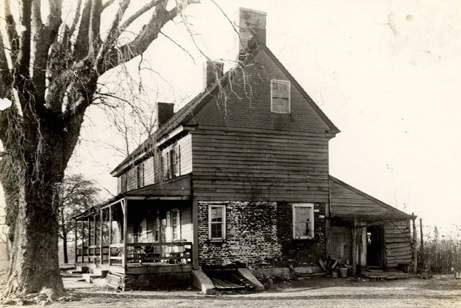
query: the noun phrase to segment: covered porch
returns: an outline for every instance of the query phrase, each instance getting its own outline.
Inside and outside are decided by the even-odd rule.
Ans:
[[[165,183],[147,186],[124,195],[117,196],[98,207],[93,208],[75,217],[76,221],[76,241],[75,258],[77,267],[88,267],[92,273],[97,269],[115,274],[132,274],[188,272],[198,268],[197,233],[197,205],[192,202],[190,196],[190,176],[184,176]]]

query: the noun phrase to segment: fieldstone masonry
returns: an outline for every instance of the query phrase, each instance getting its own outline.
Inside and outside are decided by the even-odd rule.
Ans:
[[[222,266],[245,263],[250,269],[273,265],[274,262],[281,257],[281,248],[277,238],[277,207],[275,202],[242,202],[230,201],[228,202],[199,202],[198,207],[199,231],[199,258],[201,266]],[[210,204],[215,205],[226,205],[226,240],[222,242],[213,242],[209,240],[208,219],[208,208]]]
[[[262,202],[240,202],[236,201],[218,202],[208,202],[198,201],[199,235],[199,258],[201,266],[223,266],[245,264],[248,268],[253,270],[262,268],[286,266],[290,264],[297,266],[315,266],[320,258],[325,256],[325,203],[314,203],[315,235],[314,239],[293,239],[292,214],[292,203]],[[208,219],[208,211],[209,205],[226,205],[226,240],[221,242],[213,242],[209,240]]]

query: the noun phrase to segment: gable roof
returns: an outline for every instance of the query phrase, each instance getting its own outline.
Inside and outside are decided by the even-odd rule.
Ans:
[[[130,162],[135,157],[153,148],[154,144],[153,140],[159,140],[178,127],[187,124],[218,92],[221,89],[227,85],[231,75],[236,69],[236,67],[226,72],[219,80],[209,87],[205,89],[179,110],[150,137],[124,159],[111,173],[113,175],[119,174]],[[271,59],[288,78],[291,83],[296,87],[303,97],[326,124],[330,130],[326,132],[334,135],[340,132],[340,131],[305,91],[301,86],[265,44],[260,44],[253,52],[247,56],[238,67],[243,67],[252,62],[259,52],[265,51]]]

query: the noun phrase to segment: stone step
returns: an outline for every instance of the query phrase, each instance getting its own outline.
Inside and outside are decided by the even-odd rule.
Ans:
[[[97,268],[93,270],[93,274],[96,274],[101,276],[101,278],[105,278],[109,272],[108,270],[104,270],[99,268]]]
[[[84,273],[83,275],[82,273],[82,278],[89,283],[91,283],[93,279],[98,278],[102,277],[101,276],[97,274]]]
[[[106,279],[108,287],[109,286],[115,288],[119,288],[121,285],[122,276],[114,274],[107,274]]]

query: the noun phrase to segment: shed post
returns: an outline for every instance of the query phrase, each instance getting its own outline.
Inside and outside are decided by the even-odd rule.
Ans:
[[[420,244],[421,257],[421,261],[422,269],[426,268],[425,267],[425,259],[424,248],[423,233],[423,229],[422,218],[420,218],[420,240],[421,246]]]
[[[413,264],[413,273],[416,273],[417,271],[417,241],[416,226],[415,222],[416,218],[414,215],[414,213],[412,213],[413,234],[413,259],[414,257]]]
[[[353,277],[355,277],[357,272],[357,229],[357,217],[354,216],[354,220],[352,232],[352,273]]]

